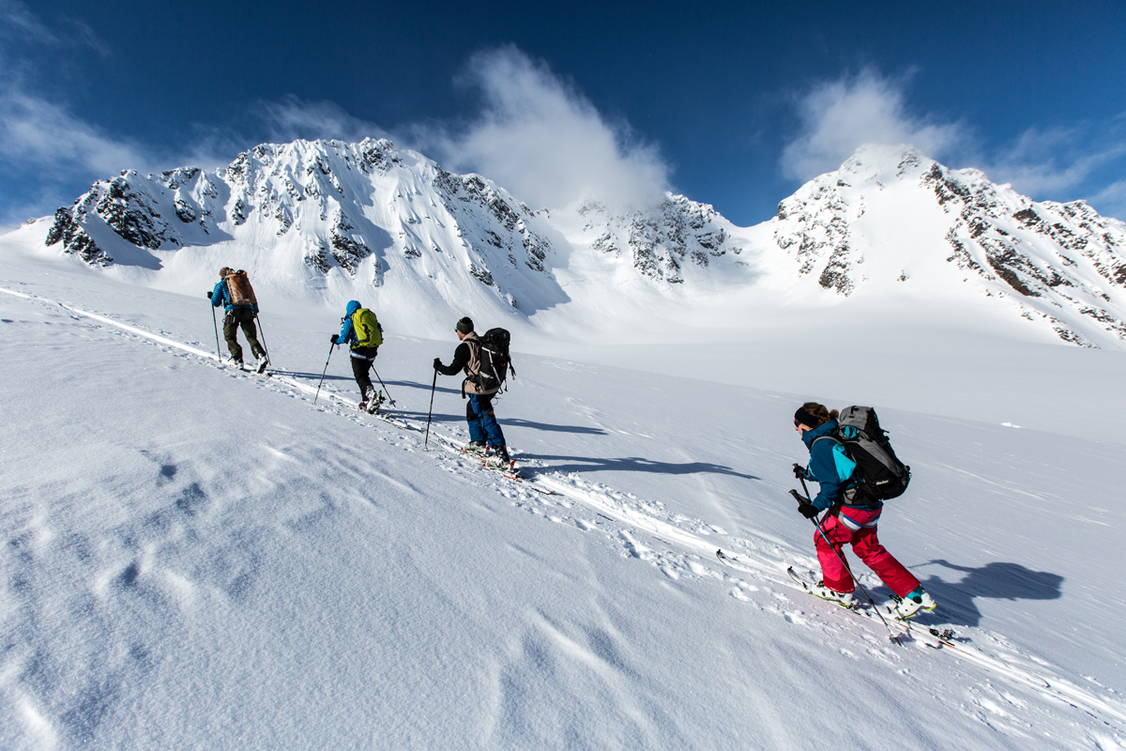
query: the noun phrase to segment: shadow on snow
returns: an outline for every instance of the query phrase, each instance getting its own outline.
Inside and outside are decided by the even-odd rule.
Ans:
[[[1040,600],[1059,599],[1063,593],[1061,587],[1064,577],[1050,572],[1032,570],[1020,564],[1009,562],[992,562],[980,567],[968,567],[955,564],[943,559],[936,559],[919,565],[935,564],[966,575],[958,582],[949,582],[938,576],[932,576],[922,582],[923,586],[933,594],[939,606],[931,618],[955,625],[976,626],[980,624],[982,615],[975,601],[976,597],[1007,600]]]
[[[657,461],[640,457],[601,458],[535,454],[523,454],[522,457],[550,462],[575,462],[560,464],[550,464],[542,469],[549,471],[579,473],[601,471],[626,471],[678,475],[703,473],[724,475],[753,480],[762,479],[756,476],[739,472],[727,466],[706,462],[688,462],[678,463]],[[522,471],[534,470],[536,468],[522,468]]]

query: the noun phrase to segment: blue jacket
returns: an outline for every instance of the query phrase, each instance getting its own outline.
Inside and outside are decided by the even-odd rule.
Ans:
[[[338,344],[349,344],[356,339],[356,335],[352,321],[352,315],[363,306],[356,300],[350,300],[346,306],[346,314],[342,321],[342,326],[339,334],[337,338]]]
[[[234,305],[231,301],[230,294],[225,280],[221,279],[215,286],[212,291],[211,300],[213,307],[223,306],[226,313],[236,309],[250,309],[257,313],[259,309],[257,305]]]
[[[856,469],[856,463],[849,458],[841,442],[831,437],[839,425],[834,419],[814,429],[802,433],[802,440],[810,451],[810,458],[807,470],[807,479],[820,483],[820,490],[812,502],[819,510],[824,510],[841,501],[841,493],[851,485],[850,481]]]

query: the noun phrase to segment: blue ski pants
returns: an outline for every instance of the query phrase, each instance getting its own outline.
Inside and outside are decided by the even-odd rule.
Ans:
[[[491,395],[484,395],[470,394],[468,397],[466,414],[471,441],[483,441],[489,446],[499,447],[507,445],[500,426],[496,419],[491,401]]]

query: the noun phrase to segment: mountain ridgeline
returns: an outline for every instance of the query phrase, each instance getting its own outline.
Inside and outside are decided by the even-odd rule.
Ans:
[[[952,170],[905,147],[862,147],[837,170],[814,178],[780,203],[775,217],[754,227],[736,227],[711,206],[669,193],[656,207],[620,210],[595,201],[562,210],[531,207],[483,175],[452,173],[417,152],[399,148],[384,138],[355,143],[327,140],[258,145],[219,169],[181,168],[150,176],[130,170],[96,183],[71,206],[57,210],[43,241],[96,267],[137,266],[158,273],[173,259],[209,246],[256,249],[255,260],[299,270],[310,289],[340,275],[363,287],[424,289],[457,310],[469,302],[491,301],[498,312],[530,318],[538,311],[573,302],[574,266],[599,269],[609,295],[629,294],[620,280],[687,301],[696,289],[723,287],[725,297],[767,300],[781,285],[790,289],[782,304],[862,300],[905,290],[929,297],[952,294],[992,299],[1005,316],[1020,317],[1073,345],[1126,347],[1126,223],[1101,216],[1084,202],[1036,202],[972,169]]]

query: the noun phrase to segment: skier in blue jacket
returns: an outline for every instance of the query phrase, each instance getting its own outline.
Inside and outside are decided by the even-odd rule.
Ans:
[[[228,345],[230,361],[241,368],[243,364],[243,351],[237,340],[237,329],[241,327],[254,356],[258,360],[257,367],[259,372],[264,371],[269,361],[266,351],[258,341],[255,320],[258,310],[258,303],[246,303],[236,304],[233,300],[226,278],[236,272],[229,267],[223,267],[219,272],[219,280],[211,291],[205,293],[214,307],[223,307],[225,311],[223,326],[224,337]]]
[[[343,318],[340,332],[331,337],[332,344],[344,344],[349,345],[353,374],[361,391],[361,400],[357,407],[374,413],[384,401],[383,394],[375,388],[369,376],[382,341],[382,328],[375,314],[356,300],[350,300],[346,306],[346,313]]]
[[[798,506],[798,512],[811,520],[826,511],[814,536],[815,547],[823,578],[810,590],[815,596],[848,607],[855,607],[853,575],[845,563],[843,546],[851,545],[853,552],[897,595],[888,613],[900,619],[910,618],[921,610],[934,610],[936,603],[917,578],[888,551],[878,539],[877,526],[884,506],[881,501],[865,497],[856,490],[858,465],[848,454],[843,444],[836,437],[838,412],[815,402],[806,402],[794,412],[794,427],[810,454],[808,466],[792,465],[795,477],[816,482],[821,486],[816,496]]]

